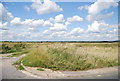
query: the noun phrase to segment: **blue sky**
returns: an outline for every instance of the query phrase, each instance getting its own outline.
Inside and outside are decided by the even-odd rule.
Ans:
[[[59,41],[63,40],[70,41],[74,40],[79,41],[93,41],[112,40],[117,40],[118,35],[117,37],[118,26],[117,28],[118,22],[118,3],[113,1],[111,2],[100,2],[100,0],[99,0],[95,2],[56,2],[56,3],[49,0],[45,0],[43,1],[47,1],[43,3],[38,0],[36,1],[38,2],[5,2],[1,4],[2,9],[3,9],[2,13],[3,19],[1,24],[0,24],[2,32],[1,31],[2,36],[2,40],[6,40],[25,41],[29,41],[27,40],[34,41],[39,41],[43,40],[50,41],[48,40]],[[51,18],[52,20],[49,19]],[[47,22],[47,26],[46,24]]]

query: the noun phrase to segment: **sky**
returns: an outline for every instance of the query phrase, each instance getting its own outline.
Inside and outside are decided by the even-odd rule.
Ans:
[[[95,2],[54,2],[49,0],[45,0],[42,2],[39,0],[34,0],[31,2],[4,2],[0,3],[0,29],[1,41],[111,41],[118,40],[118,3],[113,0],[98,0]]]

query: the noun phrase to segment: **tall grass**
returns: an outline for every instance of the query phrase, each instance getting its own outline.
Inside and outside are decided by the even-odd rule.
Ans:
[[[23,64],[28,66],[35,67],[45,67],[45,69],[48,65],[49,67],[49,65],[52,60],[51,55],[47,52],[47,48],[42,46],[37,46],[29,50],[29,54],[25,57],[24,56],[23,63]]]
[[[70,70],[75,71],[80,70],[84,70],[98,68],[107,67],[116,66],[118,65],[117,50],[118,52],[116,44],[115,45],[111,43],[112,44],[90,44],[92,45],[86,44],[88,45],[84,44],[84,45],[77,43],[79,44],[69,43],[64,44],[58,43],[54,43],[56,44],[46,44],[38,45],[29,50],[29,54],[25,57],[23,59],[23,61],[22,61],[25,66],[37,67],[48,68],[54,70]]]

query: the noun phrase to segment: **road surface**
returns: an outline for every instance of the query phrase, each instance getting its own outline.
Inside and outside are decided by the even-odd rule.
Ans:
[[[16,69],[12,64],[13,63],[22,57],[15,57],[17,58],[13,57],[9,57],[11,58],[5,57],[9,54],[5,55],[3,55],[2,60],[2,79],[34,79],[36,78],[29,75],[27,75]]]

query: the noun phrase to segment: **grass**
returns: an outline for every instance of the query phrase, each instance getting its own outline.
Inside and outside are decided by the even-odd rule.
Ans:
[[[4,43],[0,43],[1,47],[0,45],[0,53],[4,54],[9,53],[20,52],[24,50],[29,47],[29,45],[24,43],[8,43],[2,42]]]
[[[108,44],[108,47],[107,44],[99,45],[82,45],[82,48],[78,46],[80,44],[77,44],[77,45],[73,43],[74,44],[66,44],[56,43],[58,44],[54,44],[44,45],[38,46],[31,50],[27,56],[23,58],[23,63],[25,66],[36,67],[48,68],[54,70],[58,70],[67,71],[65,70],[72,71],[83,70],[99,68],[108,67],[117,66],[118,64],[117,51],[117,47],[113,46],[113,44]]]
[[[17,57],[24,54],[28,53],[28,51],[24,51],[20,52],[14,53],[8,56],[9,57]]]
[[[43,67],[47,67],[51,61],[52,60],[51,55],[49,55],[46,49],[46,47],[37,47],[39,46],[32,48],[27,56],[23,58],[23,64],[27,66],[36,67],[42,66]],[[32,61],[32,59],[33,59],[33,60]]]
[[[24,67],[21,65],[20,65],[16,67],[18,68],[16,69],[20,70],[24,70]]]
[[[21,66],[21,60],[23,64],[23,65],[33,67],[37,67],[38,69],[36,70],[42,71],[42,68],[45,68],[51,69],[56,71],[57,70],[68,71],[72,71],[85,70],[99,68],[107,67],[118,66],[118,43],[4,43],[3,48],[3,53],[7,53],[12,52],[13,54],[8,57],[16,57],[21,55],[27,53],[27,55],[21,59],[14,63],[14,65],[16,65],[18,69],[23,69],[23,66]],[[17,51],[12,51],[15,50]],[[40,66],[41,68],[39,68]],[[120,48],[120,45],[119,46]]]
[[[25,68],[21,65],[22,59],[19,60],[12,64],[15,65],[18,70],[25,70]]]
[[[45,70],[41,68],[39,68],[36,70],[43,71]]]

